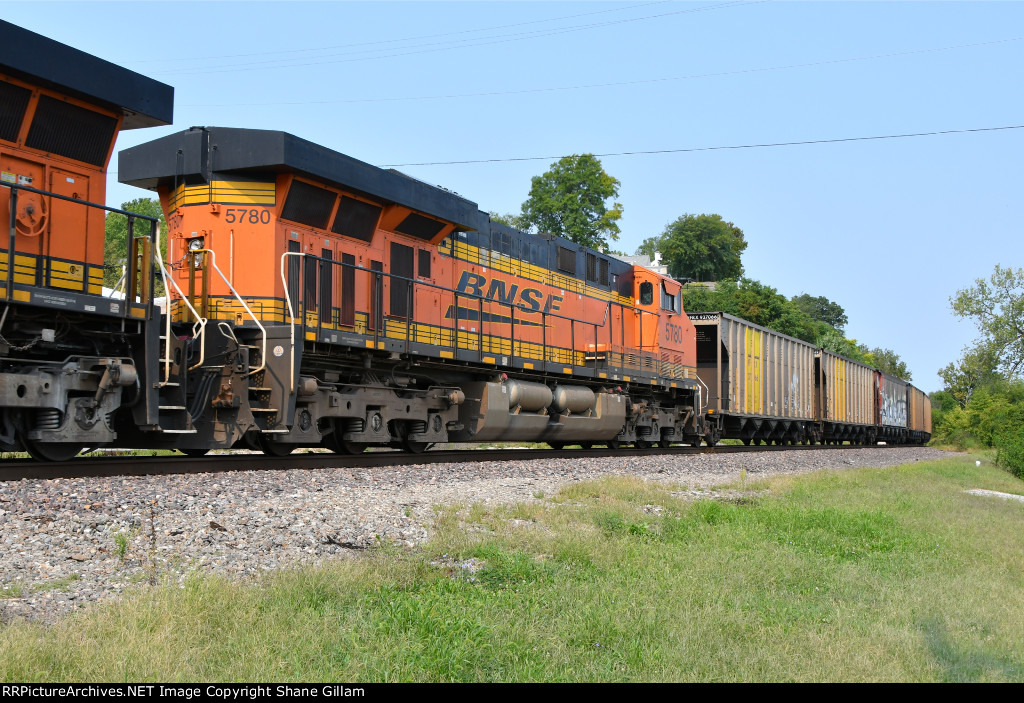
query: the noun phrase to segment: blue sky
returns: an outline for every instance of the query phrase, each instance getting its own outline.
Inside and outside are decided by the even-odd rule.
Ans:
[[[281,129],[377,165],[688,149],[1024,125],[1024,4],[1013,2],[619,2],[402,2],[2,3],[0,17],[170,84],[176,88],[175,126],[123,134],[118,150],[194,125]],[[744,230],[749,246],[743,258],[746,274],[787,294],[823,295],[847,309],[849,337],[896,350],[911,368],[915,384],[929,391],[941,387],[936,373],[975,337],[974,326],[951,315],[947,298],[1001,265],[1022,266],[1024,129],[826,144],[603,157],[604,169],[621,181],[622,237],[614,246],[628,253],[683,213],[718,213]],[[554,159],[400,167],[412,176],[450,188],[493,212],[517,212],[533,177],[548,169]],[[108,199],[114,204],[145,194],[128,186],[111,185]]]

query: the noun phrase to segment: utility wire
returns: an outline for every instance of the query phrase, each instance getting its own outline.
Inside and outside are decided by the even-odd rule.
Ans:
[[[275,51],[265,51],[253,53],[221,55],[200,57],[177,57],[158,59],[139,59],[135,63],[148,63],[191,61],[206,61],[218,59],[245,58],[256,56],[266,57],[277,54],[294,54],[336,50],[357,47],[406,42],[493,31],[589,16],[636,9],[656,5],[664,4],[672,0],[657,0],[653,2],[640,3],[608,9],[551,18],[486,27],[433,34],[415,36],[310,48]]]
[[[920,49],[857,57],[823,60],[803,63],[667,77],[541,88],[531,88],[516,90],[422,96],[399,96],[372,98],[355,98],[336,100],[248,103],[186,104],[181,107],[257,107],[369,103],[458,99],[505,96],[651,84],[705,78],[712,78],[822,66],[899,57],[1022,41],[1024,36],[982,42]]]
[[[592,154],[597,157],[604,157],[682,153],[723,150],[734,150],[849,142],[894,139],[914,137],[1024,129],[1024,125],[965,129],[899,134],[785,142],[722,146],[699,147],[642,151],[629,151]],[[391,168],[417,166],[459,165],[470,164],[554,160],[565,158],[565,155],[483,159],[434,162],[424,162],[380,165],[381,168]]]
[[[670,16],[766,2],[771,0],[738,0],[731,2],[634,18],[629,18],[549,30],[536,30],[487,38],[454,40],[452,46],[436,46],[428,43],[428,48],[381,55],[344,58],[318,57],[326,60],[315,60],[302,63],[282,63],[290,59],[282,59],[229,65],[218,68],[205,67],[163,71],[158,73],[162,75],[201,74],[221,73],[292,68],[402,57],[406,56],[514,42],[635,22],[662,18]],[[366,53],[366,50],[347,53]]]

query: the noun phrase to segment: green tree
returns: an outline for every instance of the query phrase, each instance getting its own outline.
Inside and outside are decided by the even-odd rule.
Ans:
[[[672,276],[679,278],[688,278],[698,281],[716,281],[739,278],[742,273],[741,254],[747,247],[742,230],[716,214],[685,214],[668,224],[661,235],[644,240],[636,252],[653,258],[656,251],[660,252]]]
[[[521,216],[509,213],[505,214],[493,212],[489,212],[490,220],[521,230],[526,231],[530,228],[529,224],[524,221]]]
[[[544,174],[533,178],[528,198],[523,204],[519,222],[524,225],[523,229],[554,234],[591,248],[601,250],[606,248],[609,240],[617,240],[620,232],[617,222],[622,216],[622,205],[614,200],[619,194],[620,182],[606,173],[598,159],[591,154],[565,156],[557,162]],[[613,200],[611,207],[606,203],[609,199]]]
[[[717,282],[714,290],[698,284],[686,285],[683,294],[684,309],[691,312],[708,311],[720,311],[740,317],[753,323],[807,341],[812,342],[827,326],[816,322],[775,289],[758,281],[744,277],[737,281],[729,279]]]
[[[912,381],[912,376],[910,371],[905,362],[894,351],[877,347],[867,352],[865,356],[868,364],[888,374],[907,381]]]
[[[1002,378],[996,368],[998,363],[990,348],[984,345],[979,345],[972,348],[966,348],[958,361],[949,364],[937,372],[944,384],[944,389],[965,409],[976,390],[996,382]]]
[[[959,318],[973,318],[982,336],[975,347],[978,357],[986,357],[1009,378],[1016,378],[1024,363],[1024,269],[997,266],[988,280],[977,279],[974,286],[959,291],[950,301],[954,312]]]
[[[107,213],[105,224],[104,265],[104,286],[113,287],[120,281],[128,254],[128,217],[117,213]],[[160,204],[157,200],[150,198],[138,198],[121,204],[121,209],[130,212],[151,217],[159,217],[162,254],[166,262],[167,252],[167,228]],[[134,236],[138,237],[149,232],[149,221],[135,219]]]
[[[848,323],[848,319],[844,309],[839,305],[822,296],[813,297],[808,294],[801,294],[790,299],[797,307],[805,312],[813,319],[824,323],[838,330],[842,331]]]
[[[827,349],[852,360],[868,364],[868,359],[863,345],[857,343],[855,339],[846,338],[841,331],[828,327],[818,336],[814,343],[821,348]]]

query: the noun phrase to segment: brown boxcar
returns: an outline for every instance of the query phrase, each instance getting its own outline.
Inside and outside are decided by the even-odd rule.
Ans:
[[[912,385],[907,384],[908,403],[909,407],[908,420],[909,441],[918,444],[926,443],[930,439],[932,428],[932,410],[931,401],[927,394]]]
[[[863,364],[846,358],[826,349],[819,349],[816,353],[816,375],[815,418],[820,424],[821,440],[827,443],[856,442],[873,442],[875,437],[875,370]]]
[[[906,443],[908,436],[908,384],[903,380],[880,371],[875,371],[876,411],[875,421],[878,428],[877,439],[892,443]]]
[[[806,427],[814,418],[814,346],[801,340],[787,336],[725,313],[689,313],[697,332],[697,356],[698,376],[707,387],[708,396],[706,405],[711,431],[721,432],[721,437],[760,441],[804,441]]]

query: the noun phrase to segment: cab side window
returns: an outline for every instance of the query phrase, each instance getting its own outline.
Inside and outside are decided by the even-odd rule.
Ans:
[[[653,294],[654,288],[652,283],[648,281],[640,283],[640,301],[641,305],[649,305],[653,304],[654,297]]]

